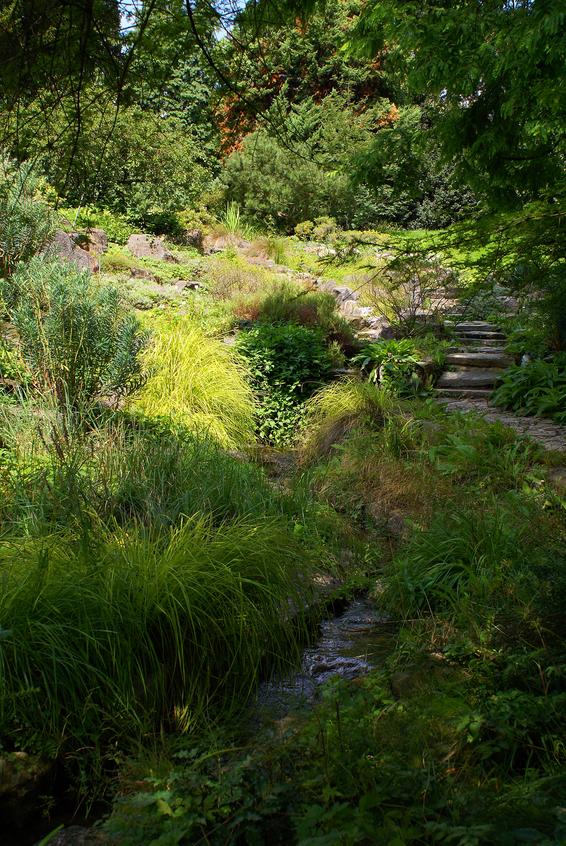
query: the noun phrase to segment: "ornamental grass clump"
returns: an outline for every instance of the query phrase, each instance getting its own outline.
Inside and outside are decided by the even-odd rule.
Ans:
[[[241,519],[215,527],[208,517],[198,515],[152,538],[137,528],[109,528],[102,523],[79,540],[61,533],[37,539],[23,538],[0,542],[0,741],[3,748],[39,750],[50,755],[75,754],[82,759],[131,749],[135,743],[158,731],[192,729],[221,708],[225,712],[245,703],[264,669],[282,668],[297,657],[304,609],[308,606],[311,562],[299,540],[276,518]]]
[[[152,374],[147,384],[136,400],[134,407],[149,416],[168,416],[193,431],[206,434],[226,447],[236,448],[253,442],[255,409],[253,395],[247,377],[247,368],[240,358],[221,341],[206,336],[203,331],[188,320],[173,320],[158,324],[153,344],[147,353],[146,362]]]

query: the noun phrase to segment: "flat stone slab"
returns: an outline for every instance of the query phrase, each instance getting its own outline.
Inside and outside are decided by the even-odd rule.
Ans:
[[[452,365],[460,365],[474,367],[493,368],[506,368],[512,365],[515,361],[512,357],[505,354],[491,351],[487,352],[483,351],[464,351],[450,353],[446,358],[446,363]]]
[[[507,411],[501,410],[489,405],[483,399],[442,397],[439,396],[438,401],[444,405],[447,411],[472,412],[479,414],[489,422],[499,422],[514,430],[519,434],[527,436],[538,443],[545,449],[566,452],[566,426],[561,426],[543,418],[519,416]]]
[[[439,398],[448,398],[452,399],[471,398],[481,400],[483,399],[486,404],[488,402],[492,394],[492,388],[471,388],[467,387],[457,388],[445,388],[435,388],[434,394]]]
[[[477,331],[500,332],[500,327],[494,324],[483,321],[465,321],[455,324],[455,331]]]
[[[500,340],[504,341],[506,337],[502,332],[489,330],[478,330],[472,329],[470,330],[457,330],[456,334],[459,339],[464,340]]]
[[[453,371],[445,371],[439,378],[436,384],[436,388],[444,388],[491,387],[495,384],[503,371],[497,368],[483,369],[474,367],[469,369]]]

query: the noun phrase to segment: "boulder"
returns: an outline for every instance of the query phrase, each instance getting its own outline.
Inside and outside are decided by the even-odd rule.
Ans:
[[[167,250],[161,239],[155,236],[144,234],[135,234],[130,236],[127,243],[127,247],[131,254],[138,258],[150,258],[163,261],[176,262],[176,258],[171,252]]]
[[[251,242],[233,234],[220,235],[216,234],[208,234],[203,239],[203,250],[204,254],[209,255],[219,253],[229,248],[248,249]]]
[[[134,267],[130,269],[130,276],[133,278],[144,279],[155,282],[158,281],[157,275],[151,271],[145,268],[138,268]]]
[[[331,293],[338,303],[343,303],[347,301],[355,301],[359,299],[359,294],[348,287],[343,285],[340,285],[334,282],[325,282],[319,286],[319,290],[324,292]]]
[[[204,287],[198,281],[190,280],[184,280],[180,279],[174,281],[173,284],[177,291],[182,292],[185,290],[198,290]]]
[[[371,327],[359,333],[359,340],[369,343],[381,340],[392,340],[397,337],[397,333],[395,329],[385,317],[375,317],[371,319]]]
[[[54,235],[53,238],[43,251],[44,256],[54,258],[60,258],[72,262],[80,269],[87,269],[93,272],[99,271],[99,263],[95,256],[78,246],[70,234],[61,230],[57,230]]]
[[[90,253],[97,255],[100,255],[104,253],[108,250],[108,238],[105,232],[102,228],[94,227],[86,231],[87,244],[84,248]]]
[[[195,228],[196,229],[185,230],[184,237],[185,245],[196,249],[202,253],[204,249],[204,237],[203,233],[201,229]]]

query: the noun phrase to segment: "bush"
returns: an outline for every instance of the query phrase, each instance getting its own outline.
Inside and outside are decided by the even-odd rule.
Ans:
[[[55,229],[56,219],[48,204],[36,196],[38,180],[30,165],[19,165],[8,160],[0,160],[0,276],[8,276],[13,273],[19,262],[28,260],[46,246]]]
[[[295,324],[320,329],[327,341],[336,341],[341,345],[347,345],[353,343],[354,333],[350,323],[344,318],[339,315],[335,298],[329,293],[309,291],[287,284],[279,284],[259,302],[257,319],[265,323],[278,324]]]
[[[419,362],[417,351],[412,341],[407,339],[396,341],[379,341],[369,344],[357,355],[352,359],[352,363],[359,365],[362,371],[366,372],[370,381],[393,393],[403,396],[410,396],[420,391],[423,386],[423,372]]]
[[[350,180],[352,154],[364,146],[371,137],[370,127],[373,117],[371,110],[358,114],[350,107],[347,98],[335,92],[319,102],[309,99],[289,110],[287,104],[276,100],[273,107],[273,122],[279,126],[283,109],[285,114],[284,143],[264,130],[257,130],[246,137],[240,149],[228,158],[220,178],[226,200],[238,203],[247,218],[269,228],[290,233],[302,222],[332,215],[340,225],[349,226],[356,209],[356,191]]]
[[[135,407],[149,416],[169,416],[191,430],[205,432],[225,446],[238,447],[253,441],[255,407],[252,392],[248,382],[248,371],[241,359],[235,356],[230,348],[220,341],[207,337],[201,329],[186,319],[168,319],[159,323],[154,341],[147,354],[146,363],[152,374],[147,384],[136,400]]]
[[[73,263],[34,258],[26,266],[22,265],[10,280],[5,280],[1,290],[12,320],[19,333],[22,356],[38,389],[50,392],[61,409],[84,410],[97,400],[108,399],[115,403],[142,387],[145,378],[140,356],[149,339],[147,333],[142,331],[136,317],[124,308],[118,289],[95,282],[88,271],[79,271]]]
[[[313,234],[314,230],[314,224],[311,220],[306,220],[301,222],[296,225],[294,229],[294,233],[299,239],[307,241],[312,239]]]
[[[80,208],[62,208],[58,211],[63,217],[68,218],[74,228],[89,229],[97,227],[104,229],[110,241],[122,245],[126,243],[129,237],[137,231],[137,227],[133,226],[125,216],[117,212],[99,209],[94,206],[88,205]]]
[[[502,376],[501,383],[492,396],[492,402],[496,405],[508,408],[520,414],[549,416],[559,423],[566,424],[566,352],[547,360],[535,360],[525,364],[511,367]]]
[[[238,350],[247,359],[252,377],[252,383],[260,402],[257,418],[257,429],[259,437],[266,442],[281,445],[290,443],[296,436],[303,402],[327,379],[332,368],[332,359],[325,345],[321,331],[297,325],[273,325],[263,324],[240,334],[238,341]]]
[[[334,444],[356,427],[369,423],[372,427],[384,425],[385,411],[391,410],[391,399],[386,393],[379,390],[375,384],[355,379],[350,379],[332,384],[318,392],[307,402],[304,431],[304,439],[301,452],[303,462],[309,462],[328,454]]]

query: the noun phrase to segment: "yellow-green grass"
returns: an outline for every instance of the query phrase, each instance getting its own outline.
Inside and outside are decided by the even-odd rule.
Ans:
[[[222,341],[209,337],[189,319],[181,317],[165,317],[152,322],[155,332],[152,345],[147,354],[146,362],[151,374],[146,385],[133,401],[132,406],[150,417],[170,417],[190,429],[212,437],[225,447],[236,448],[250,444],[254,438],[254,399],[243,361]]]

